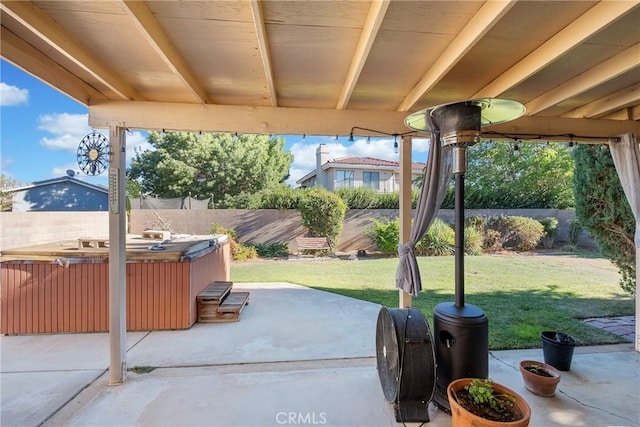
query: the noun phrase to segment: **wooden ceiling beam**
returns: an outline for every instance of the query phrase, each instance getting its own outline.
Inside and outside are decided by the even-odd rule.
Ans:
[[[140,94],[123,80],[120,76],[104,63],[92,52],[82,45],[62,27],[30,2],[4,1],[0,3],[0,10],[9,15],[32,33],[73,63],[80,67],[115,93],[124,100],[145,100]]]
[[[640,134],[640,122],[631,120],[578,119],[572,118],[543,117],[537,116],[524,116],[512,121],[483,128],[481,132],[482,137],[488,139],[500,139],[500,135],[518,135],[518,139],[525,141],[569,141],[590,143],[599,142],[608,142],[609,138],[628,133]]]
[[[220,132],[262,134],[323,135],[349,135],[353,126],[377,130],[387,133],[403,133],[410,130],[404,125],[405,114],[400,112],[276,107],[186,104],[177,103],[110,101],[89,106],[89,120],[93,127],[103,128],[113,124],[133,129],[184,131]]]
[[[193,72],[183,57],[176,49],[173,44],[152,13],[143,1],[135,1],[125,0],[120,2],[123,11],[133,20],[134,24],[139,31],[156,53],[171,70],[184,84],[189,90],[198,102],[206,104],[210,102],[207,92]]]
[[[346,108],[368,57],[390,3],[390,0],[374,0],[371,3],[365,23],[353,57],[350,66],[348,73],[337,102],[336,109],[341,110]]]
[[[0,29],[0,50],[3,58],[57,90],[86,106],[92,101],[107,100],[106,96],[72,74],[50,58],[46,56],[4,27]]]
[[[633,120],[640,121],[640,105],[637,106],[629,107],[618,111],[604,117],[605,119],[616,120]]]
[[[133,129],[156,130],[218,132],[293,135],[349,135],[354,126],[390,133],[404,133],[410,131],[404,124],[406,113],[393,111],[345,110],[300,108],[231,106],[149,102],[110,101],[95,104],[89,107],[89,124],[97,129],[115,125]],[[507,134],[552,135],[575,135],[574,140],[579,141],[583,137],[606,139],[621,134],[630,132],[640,134],[640,122],[635,121],[533,117],[526,116],[513,121],[483,129],[483,134],[489,131]],[[499,135],[492,136],[499,139]]]
[[[637,6],[638,1],[601,1],[517,63],[503,73],[492,82],[474,94],[471,98],[499,97],[504,92],[520,83],[575,47],[586,39],[592,36]]]
[[[640,67],[640,43],[637,44],[623,51],[611,58],[540,96],[526,104],[527,114],[534,115],[571,97],[587,91],[616,77],[635,68]]]
[[[402,102],[397,108],[397,111],[408,111],[446,75],[462,58],[514,5],[517,1],[513,0],[511,1],[487,1],[465,26],[413,89],[407,95]]]
[[[622,110],[637,104],[640,102],[640,83],[631,86],[612,94],[594,101],[588,104],[562,115],[561,117],[574,118],[592,118],[606,115],[614,112],[618,110]]]
[[[277,93],[276,93],[270,52],[263,13],[261,4],[261,0],[250,0],[250,4],[260,53],[268,91],[269,93],[271,104],[273,107],[277,107],[278,103]]]

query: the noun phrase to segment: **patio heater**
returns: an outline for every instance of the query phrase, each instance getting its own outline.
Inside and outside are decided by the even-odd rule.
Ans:
[[[455,181],[455,301],[440,303],[434,309],[434,341],[436,365],[436,388],[433,401],[441,410],[451,413],[446,390],[450,382],[458,378],[471,377],[488,378],[488,318],[482,309],[464,302],[464,178],[467,167],[466,150],[480,141],[480,127],[511,121],[525,113],[525,106],[515,101],[490,98],[485,98],[440,105],[411,114],[404,120],[407,126],[418,131],[438,131],[429,127],[428,115],[439,128],[441,144],[453,150],[453,171]]]

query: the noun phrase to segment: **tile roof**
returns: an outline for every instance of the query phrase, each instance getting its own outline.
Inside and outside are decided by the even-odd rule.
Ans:
[[[328,161],[324,166],[329,164],[358,165],[371,166],[382,167],[399,168],[399,161],[379,159],[375,158],[367,157],[355,157],[351,156],[347,157],[333,159]],[[426,163],[416,162],[412,162],[412,170],[421,170],[425,167]]]

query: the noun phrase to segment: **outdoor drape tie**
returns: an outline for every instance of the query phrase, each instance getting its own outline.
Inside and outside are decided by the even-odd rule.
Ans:
[[[410,254],[414,255],[415,258],[415,245],[410,242],[405,244],[400,244],[398,247],[398,253],[400,257]]]

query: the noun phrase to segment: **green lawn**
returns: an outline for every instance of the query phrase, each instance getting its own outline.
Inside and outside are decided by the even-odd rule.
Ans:
[[[590,317],[608,317],[634,314],[634,300],[619,287],[617,270],[609,261],[591,256],[567,255],[514,255],[465,257],[465,302],[482,308],[489,318],[489,345],[491,349],[535,348],[541,346],[539,334],[543,330],[553,330],[565,332],[576,338],[578,345],[587,345],[624,342],[617,336],[583,324],[579,320]],[[235,282],[289,282],[393,307],[398,307],[398,291],[395,287],[395,272],[399,260],[392,258],[353,261],[339,260],[264,260],[232,263],[231,280]],[[439,302],[454,301],[454,257],[421,257],[418,259],[423,283],[423,291],[413,302],[414,307],[419,308],[432,323],[432,310]]]

